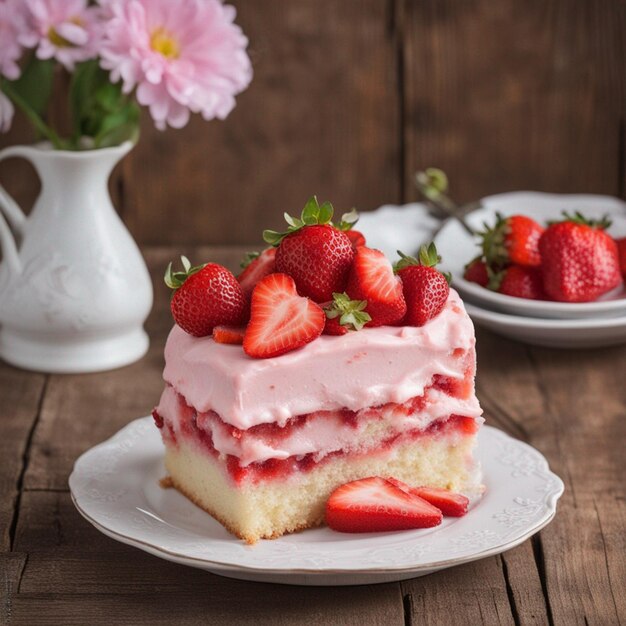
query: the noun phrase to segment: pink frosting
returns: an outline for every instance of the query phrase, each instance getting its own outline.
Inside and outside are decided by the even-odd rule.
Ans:
[[[247,356],[240,346],[217,344],[211,337],[195,338],[174,325],[166,344],[164,378],[199,412],[216,411],[223,421],[243,430],[262,423],[275,422],[282,425],[292,417],[309,413],[347,408],[354,411],[391,402],[401,403],[421,394],[436,374],[458,379],[464,379],[468,365],[468,352],[474,365],[474,328],[457,293],[452,289],[446,306],[440,315],[423,327],[384,327],[367,329],[340,336],[323,336],[300,349],[272,359],[254,359]]]

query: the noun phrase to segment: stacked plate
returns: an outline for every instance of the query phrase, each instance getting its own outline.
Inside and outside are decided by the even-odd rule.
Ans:
[[[463,297],[468,312],[476,324],[513,339],[536,345],[564,348],[577,348],[615,345],[626,342],[626,289],[622,286],[595,302],[575,304],[521,299],[493,292],[463,279],[464,266],[478,254],[477,240],[466,232],[456,220],[448,220],[433,238],[443,259],[441,269],[451,273],[453,285]],[[562,195],[531,192],[516,192],[488,197],[483,200],[483,207],[467,216],[466,221],[475,230],[481,230],[484,222],[494,224],[496,211],[505,215],[524,214],[543,224],[548,221],[560,219],[562,211],[574,212],[579,211],[589,218],[611,217],[612,225],[608,232],[614,237],[626,237],[626,204],[617,198],[593,195]],[[432,225],[432,217],[425,215],[423,205],[408,205],[404,207],[384,207],[372,213],[364,215],[359,226],[368,240],[368,245],[382,248],[392,259],[396,256],[389,243],[394,235],[403,251],[415,252],[428,236],[428,230]],[[416,227],[420,222],[424,226],[421,230]],[[389,226],[391,217],[395,226]]]

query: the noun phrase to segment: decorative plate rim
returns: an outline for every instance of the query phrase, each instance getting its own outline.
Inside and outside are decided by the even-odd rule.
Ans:
[[[512,495],[494,509],[478,508],[466,516],[424,535],[419,531],[361,536],[361,543],[343,551],[336,543],[281,543],[281,539],[256,544],[270,547],[265,552],[275,553],[271,565],[268,555],[255,554],[256,546],[247,546],[234,537],[227,547],[235,551],[235,556],[228,553],[210,557],[193,554],[194,544],[173,549],[162,542],[166,529],[180,530],[149,511],[145,519],[160,521],[158,540],[142,526],[129,532],[116,527],[115,518],[102,512],[129,494],[128,489],[119,496],[119,485],[112,491],[97,491],[116,479],[115,468],[101,472],[94,461],[118,463],[132,457],[136,446],[153,447],[150,434],[159,439],[149,416],[132,421],[106,441],[83,453],[76,462],[69,480],[72,501],[81,515],[107,536],[167,560],[215,571],[278,574],[300,573],[311,575],[340,574],[387,574],[441,569],[497,554],[518,545],[549,523],[555,515],[557,502],[564,489],[561,479],[550,470],[544,456],[533,447],[489,426],[483,426],[481,431],[483,446],[482,461],[488,465],[497,463],[510,470],[509,480],[517,484],[519,494],[539,493],[543,496],[535,500]],[[146,499],[144,492],[137,489],[146,482],[145,472],[134,477],[141,479],[130,493],[127,505],[121,508],[120,520],[128,525],[139,509],[137,497]],[[499,523],[507,529],[499,535],[478,523],[486,514],[492,525]],[[350,566],[337,567],[335,554],[344,552],[341,559],[354,558]],[[437,551],[428,547],[438,543],[423,541],[427,537],[435,537],[444,545],[439,547],[440,557],[436,557]],[[320,546],[330,546],[331,557],[319,558]],[[458,536],[454,528],[464,520],[468,531]],[[384,562],[368,559],[368,555],[384,553]],[[208,536],[196,540],[215,544],[220,542]],[[281,557],[294,563],[290,567],[280,563]],[[197,510],[193,504],[185,500],[193,510]],[[394,565],[394,556],[402,560]],[[487,442],[494,450],[486,451]],[[470,546],[464,551],[458,546]],[[307,556],[307,548],[314,553]]]

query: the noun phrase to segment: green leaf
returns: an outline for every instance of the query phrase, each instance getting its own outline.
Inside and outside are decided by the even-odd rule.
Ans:
[[[341,218],[341,221],[338,226],[339,230],[348,231],[352,229],[359,219],[359,214],[355,207],[351,211],[344,213]]]
[[[253,261],[259,257],[261,253],[257,251],[247,252],[243,258],[240,263],[240,268],[244,269],[250,265]]]
[[[265,242],[273,246],[278,246],[286,234],[280,233],[276,231],[270,230],[263,230],[263,238]]]
[[[329,223],[333,216],[334,211],[333,207],[331,203],[326,201],[319,207],[318,218],[318,224],[324,225]]]
[[[42,60],[38,59],[32,54],[22,72],[20,78],[11,83],[14,91],[26,102],[37,115],[42,116],[46,113],[52,92],[55,64],[53,60]]]
[[[339,322],[342,326],[346,326],[351,330],[360,330],[371,320],[371,316],[365,311],[367,305],[367,301],[351,300],[347,293],[333,293],[333,300],[330,304],[324,308],[327,318],[332,319],[341,316]]]

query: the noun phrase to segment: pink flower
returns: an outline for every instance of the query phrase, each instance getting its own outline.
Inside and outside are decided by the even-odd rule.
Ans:
[[[55,58],[69,70],[73,70],[75,64],[96,57],[101,40],[102,30],[99,7],[88,7],[88,0],[23,0],[29,11],[29,24],[30,30],[19,39],[24,46],[37,48],[36,53],[38,58],[43,59]]]
[[[0,0],[0,75],[12,80],[19,78],[20,74],[20,70],[18,62],[23,50],[19,40],[25,29],[25,17],[22,0]]]
[[[140,104],[148,106],[158,128],[164,129],[167,124],[177,129],[187,124],[191,112],[200,114],[207,120],[226,117],[235,106],[235,96],[247,87],[252,77],[251,63],[246,52],[247,40],[238,26],[234,24],[235,12],[233,7],[223,5],[217,0],[135,0],[101,0],[112,17],[106,24],[104,43],[101,52],[101,66],[110,71],[113,82],[122,79],[126,94],[136,88],[137,99]]]
[[[0,91],[0,132],[3,133],[8,132],[11,126],[12,121],[14,113],[14,108],[12,103],[6,95]]]

